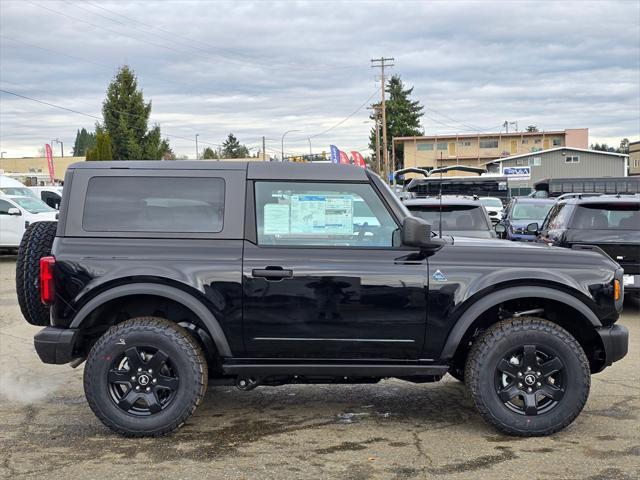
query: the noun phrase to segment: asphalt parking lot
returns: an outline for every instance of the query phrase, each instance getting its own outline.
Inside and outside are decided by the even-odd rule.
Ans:
[[[212,387],[193,418],[177,433],[160,439],[127,439],[114,435],[95,418],[85,401],[82,386],[82,369],[41,364],[33,349],[32,336],[39,328],[28,325],[21,317],[14,289],[15,256],[0,256],[0,407],[0,478],[54,478],[77,479],[164,478],[269,479],[273,478],[418,479],[431,478],[456,479],[503,478],[618,480],[637,479],[640,475],[640,319],[638,302],[627,301],[621,322],[632,331],[629,356],[611,368],[593,377],[590,397],[584,411],[569,428],[551,437],[520,439],[503,436],[481,421],[462,385],[449,377],[438,384],[416,385],[391,379],[376,385],[262,387],[247,393],[228,387]]]

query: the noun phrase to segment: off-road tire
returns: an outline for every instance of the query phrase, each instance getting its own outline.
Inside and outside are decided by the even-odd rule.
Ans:
[[[477,338],[468,355],[465,370],[465,382],[476,406],[483,418],[503,433],[515,436],[543,436],[553,434],[571,424],[583,409],[588,397],[590,386],[590,370],[587,358],[581,346],[571,334],[557,324],[537,317],[522,317],[508,319],[493,325]],[[505,354],[514,348],[529,344],[538,345],[553,351],[564,364],[566,382],[564,395],[550,411],[537,415],[523,415],[510,410],[499,397],[494,381],[494,376],[498,364]]]
[[[50,307],[41,303],[40,296],[40,258],[50,255],[57,228],[57,222],[33,222],[26,230],[21,241],[16,262],[16,291],[21,312],[28,323],[38,326],[47,326],[50,322]]]
[[[103,424],[118,434],[129,437],[160,436],[167,434],[182,426],[193,413],[204,397],[207,387],[208,369],[204,354],[201,348],[185,329],[165,319],[156,317],[138,317],[114,326],[98,339],[89,353],[84,371],[84,387],[86,398],[91,409]],[[111,365],[112,359],[116,358],[129,348],[136,346],[151,346],[165,351],[175,366],[179,380],[175,398],[165,409],[145,417],[135,416],[121,410],[110,396],[107,378]]]

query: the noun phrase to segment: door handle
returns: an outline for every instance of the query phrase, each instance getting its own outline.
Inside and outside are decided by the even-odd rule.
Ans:
[[[264,278],[268,280],[280,280],[285,278],[289,278],[293,277],[293,270],[289,269],[284,269],[281,267],[268,267],[264,269],[252,269],[252,277]]]

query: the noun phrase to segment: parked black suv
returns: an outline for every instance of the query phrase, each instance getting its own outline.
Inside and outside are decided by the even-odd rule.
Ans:
[[[590,245],[601,248],[624,269],[624,283],[626,292],[640,294],[640,195],[604,195],[598,196],[588,195],[578,196],[558,201],[551,209],[542,226],[535,224],[527,226],[531,231],[538,233],[537,241],[552,245],[570,248],[575,246]]]
[[[59,222],[35,224],[27,233],[19,254],[16,279],[22,310],[30,323],[48,325],[35,336],[35,348],[43,362],[78,365],[85,359],[84,384],[88,404],[105,425],[124,436],[161,435],[182,426],[202,400],[208,383],[234,384],[242,390],[291,383],[374,383],[388,376],[419,383],[437,381],[448,372],[463,379],[482,416],[501,431],[515,435],[546,435],[562,429],[576,418],[589,396],[590,376],[626,355],[629,333],[617,324],[623,301],[622,268],[599,251],[576,251],[493,240],[461,239],[448,243],[432,235],[430,224],[410,214],[379,177],[361,167],[308,164],[144,161],[140,162],[82,162],[68,168]],[[354,204],[364,213],[354,220]]]

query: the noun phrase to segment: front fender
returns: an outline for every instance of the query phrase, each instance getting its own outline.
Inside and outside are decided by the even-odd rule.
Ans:
[[[573,308],[587,318],[591,325],[596,328],[603,326],[597,315],[582,302],[568,293],[563,291],[541,286],[520,286],[506,288],[489,294],[474,302],[459,318],[447,337],[446,341],[439,358],[449,361],[454,355],[462,339],[473,323],[482,313],[506,301],[522,298],[542,298],[561,302]]]

